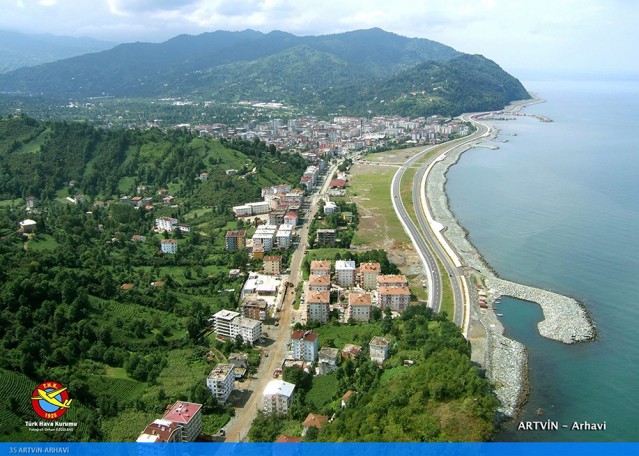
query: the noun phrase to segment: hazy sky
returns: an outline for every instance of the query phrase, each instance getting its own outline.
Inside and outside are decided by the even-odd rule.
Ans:
[[[140,41],[163,41],[181,33],[194,34],[218,30],[243,30],[249,28],[265,32],[280,30],[300,35],[319,35],[365,28],[378,27],[404,36],[427,38],[444,43],[464,52],[485,55],[519,78],[531,77],[537,73],[631,73],[639,75],[639,53],[635,48],[639,40],[639,2],[631,0],[372,0],[361,1],[341,0],[0,0],[0,28],[20,31],[91,37],[119,42]]]

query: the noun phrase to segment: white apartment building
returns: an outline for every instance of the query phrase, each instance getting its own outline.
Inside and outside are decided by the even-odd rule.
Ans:
[[[167,254],[176,254],[178,249],[178,245],[177,240],[173,239],[163,239],[161,242],[161,249],[162,253]]]
[[[378,287],[408,287],[408,281],[405,275],[378,275],[377,279],[377,283]]]
[[[370,354],[371,360],[380,364],[388,357],[390,346],[390,340],[380,337],[375,336],[369,344]]]
[[[293,353],[293,358],[297,360],[303,360],[312,363],[317,359],[319,346],[319,335],[312,331],[296,330],[291,335],[291,349]]]
[[[219,363],[209,374],[206,380],[206,384],[213,396],[215,396],[219,404],[224,404],[230,395],[234,387],[234,364],[229,364]]]
[[[336,281],[339,286],[346,287],[353,287],[355,284],[355,272],[356,266],[354,261],[348,260],[339,260],[335,262]]]
[[[235,339],[237,335],[240,335],[245,343],[252,344],[261,337],[262,331],[262,325],[261,321],[243,317],[239,313],[227,310],[222,310],[213,315],[213,329],[218,336]]]
[[[260,225],[252,237],[253,242],[254,246],[257,243],[262,244],[263,248],[265,252],[272,250],[275,244],[277,230],[277,226],[273,225]]]
[[[276,242],[277,246],[284,249],[288,249],[291,245],[292,241],[292,227],[285,225],[281,225],[277,231],[276,236]]]
[[[281,380],[271,380],[267,385],[263,393],[262,410],[266,415],[279,414],[286,414],[291,406],[293,400],[295,385]]]
[[[157,231],[161,231],[172,232],[179,221],[175,218],[165,217],[155,219]]]

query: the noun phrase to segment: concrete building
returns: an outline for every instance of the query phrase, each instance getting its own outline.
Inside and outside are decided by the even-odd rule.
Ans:
[[[317,238],[316,238],[318,246],[334,246],[336,243],[336,229],[318,229],[316,232]]]
[[[291,247],[292,241],[292,228],[287,225],[280,225],[280,226],[276,233],[276,245],[282,249],[287,249]]]
[[[175,423],[180,426],[180,441],[185,442],[194,442],[202,432],[202,412],[201,414],[202,405],[200,404],[178,401],[166,412],[163,418],[164,420]]]
[[[318,375],[325,375],[338,369],[337,363],[339,358],[339,350],[336,348],[324,347],[319,350],[318,356],[318,360],[317,371]]]
[[[293,353],[293,358],[297,360],[303,360],[310,363],[314,362],[317,358],[318,354],[319,340],[318,334],[312,331],[296,330],[291,335],[291,349]]]
[[[349,288],[355,286],[355,273],[356,265],[354,261],[348,260],[339,260],[335,262],[336,283],[340,286]]]
[[[239,251],[244,250],[246,246],[246,234],[244,230],[230,230],[226,232],[225,242],[226,240],[226,248],[228,252]]]
[[[173,239],[163,239],[161,242],[161,249],[162,253],[167,254],[176,254],[178,249],[178,245],[177,240]]]
[[[324,214],[327,215],[334,214],[337,210],[337,206],[335,202],[329,201],[325,203],[323,210]]]
[[[309,277],[308,288],[312,291],[330,291],[331,283],[330,276],[328,275],[311,274]]]
[[[238,206],[233,206],[232,210],[235,216],[238,217],[248,216],[252,215],[252,209],[250,206],[246,205],[242,205]]]
[[[264,321],[266,318],[268,305],[266,301],[262,299],[258,299],[256,300],[250,300],[242,304],[241,309],[244,317],[256,320]]]
[[[292,228],[296,227],[298,223],[298,217],[297,213],[291,211],[287,213],[284,217],[284,225],[289,226]]]
[[[379,364],[383,363],[384,360],[388,358],[390,347],[390,340],[380,337],[375,336],[369,343],[371,361],[377,362]]]
[[[329,322],[329,314],[330,310],[329,306],[330,302],[330,293],[327,291],[309,291],[306,300],[308,311],[308,321],[316,321],[323,324]]]
[[[209,374],[206,380],[206,384],[213,396],[215,396],[219,404],[224,404],[230,395],[234,387],[234,381],[235,377],[234,372],[234,364],[219,363]]]
[[[239,335],[245,343],[252,344],[260,338],[262,333],[262,325],[261,321],[240,316],[240,314],[236,312],[226,310],[222,310],[213,315],[213,328],[217,336],[231,339],[235,339]]]
[[[378,304],[382,309],[389,308],[393,311],[401,313],[410,305],[411,295],[409,288],[405,286],[380,286],[378,290]]]
[[[341,352],[341,355],[343,359],[353,359],[353,360],[361,353],[362,349],[362,347],[357,345],[351,344],[345,344],[345,345]]]
[[[360,263],[360,272],[361,278],[362,288],[366,290],[374,290],[377,286],[377,278],[381,273],[381,267],[380,263]]]
[[[408,287],[408,281],[405,275],[378,275],[377,280],[377,287]]]
[[[316,260],[312,260],[310,267],[310,275],[326,275],[330,276],[331,272],[331,262],[327,260],[321,260],[323,261]]]
[[[156,230],[161,232],[165,231],[170,233],[174,231],[176,225],[177,225],[178,221],[177,219],[168,217],[163,217],[155,219],[156,225]]]
[[[287,413],[293,401],[295,385],[281,380],[272,380],[267,385],[263,393],[262,408],[263,413],[269,415],[276,414],[278,415]]]
[[[260,225],[257,229],[252,237],[254,247],[257,243],[262,244],[264,252],[272,250],[275,245],[277,229],[277,226],[271,225]]]
[[[265,256],[263,259],[264,273],[272,275],[281,275],[282,257],[280,256]]]
[[[370,320],[372,301],[372,297],[370,293],[359,293],[351,292],[349,296],[349,302],[347,312],[347,320],[352,319],[356,321],[368,322]]]
[[[37,226],[37,222],[33,220],[29,219],[26,219],[19,222],[20,230],[24,233],[30,233],[34,232]]]

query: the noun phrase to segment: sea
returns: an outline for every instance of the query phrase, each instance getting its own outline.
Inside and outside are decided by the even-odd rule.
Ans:
[[[463,154],[458,164],[449,169],[447,187],[451,209],[462,226],[468,230],[470,240],[501,277],[574,297],[585,305],[597,326],[597,339],[588,343],[568,345],[542,338],[535,326],[544,317],[538,304],[505,297],[498,306],[507,336],[525,344],[528,350],[530,391],[527,403],[516,419],[504,425],[496,437],[496,441],[639,441],[639,138],[639,80],[594,81],[546,80],[523,82],[527,89],[547,102],[526,107],[522,112],[547,116],[554,122],[542,122],[529,116],[493,123],[501,132],[491,144],[500,149],[475,148]],[[559,430],[520,430],[520,421],[555,422]],[[605,424],[605,430],[574,430],[575,424]]]

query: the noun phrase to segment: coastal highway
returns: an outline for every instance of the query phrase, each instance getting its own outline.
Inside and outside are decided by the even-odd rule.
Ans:
[[[461,267],[461,263],[456,254],[444,238],[441,232],[443,226],[434,220],[431,215],[426,192],[426,180],[430,171],[435,163],[443,158],[446,153],[455,149],[473,147],[478,141],[489,135],[489,126],[474,120],[475,114],[464,114],[461,118],[465,121],[472,122],[477,129],[473,134],[438,146],[431,146],[421,151],[405,162],[395,175],[391,187],[391,197],[397,214],[414,244],[425,266],[429,284],[429,306],[438,312],[441,308],[442,294],[442,278],[434,256],[438,257],[442,264],[447,275],[443,280],[450,280],[453,292],[454,310],[453,320],[466,334],[468,329],[469,308],[468,283]],[[413,181],[412,196],[418,227],[409,216],[403,204],[400,191],[402,178],[406,170],[436,148],[437,152],[424,161],[416,173]]]

